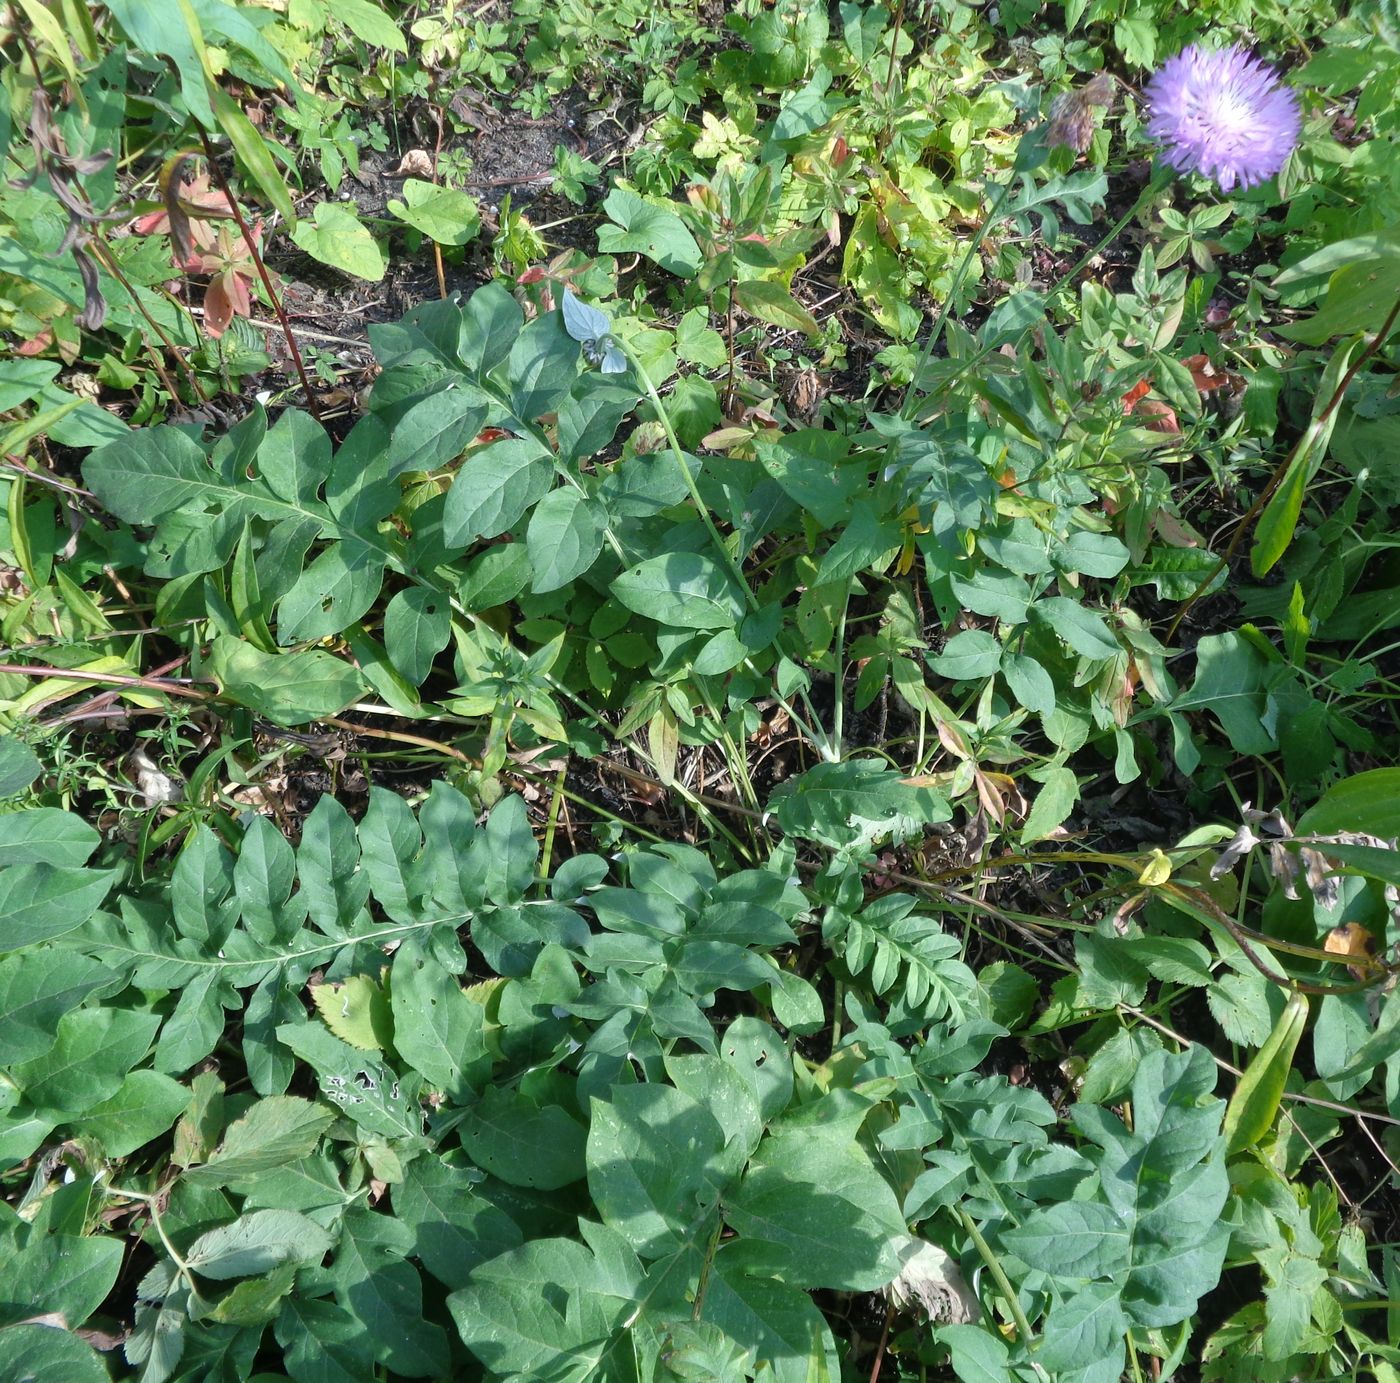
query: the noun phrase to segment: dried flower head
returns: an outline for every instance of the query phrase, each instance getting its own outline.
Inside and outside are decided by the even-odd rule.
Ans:
[[[1093,111],[1095,107],[1109,107],[1113,98],[1113,80],[1106,73],[1099,73],[1082,87],[1062,93],[1053,103],[1046,133],[1046,144],[1051,147],[1067,146],[1077,153],[1085,153],[1092,138],[1095,125]]]
[[[1212,178],[1223,191],[1260,184],[1279,171],[1298,140],[1301,122],[1296,94],[1281,83],[1276,72],[1238,46],[1215,50],[1193,44],[1163,65],[1143,91],[1150,108],[1147,133],[1164,144],[1164,161],[1179,171],[1193,171]]]

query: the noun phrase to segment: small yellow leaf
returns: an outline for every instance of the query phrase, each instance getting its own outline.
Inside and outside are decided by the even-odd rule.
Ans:
[[[391,1010],[385,991],[372,978],[357,974],[343,983],[322,983],[311,991],[313,1000],[320,1015],[332,1033],[343,1041],[361,1050],[381,1050],[392,1044],[393,1026]]]
[[[1138,882],[1145,886],[1159,886],[1166,883],[1172,876],[1172,863],[1168,856],[1159,848],[1154,848],[1148,861],[1140,873]]]

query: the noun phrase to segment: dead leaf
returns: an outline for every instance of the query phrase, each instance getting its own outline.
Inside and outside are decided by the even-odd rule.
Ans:
[[[417,177],[431,180],[433,168],[432,159],[426,150],[414,148],[406,151],[399,165],[390,176],[397,177]]]

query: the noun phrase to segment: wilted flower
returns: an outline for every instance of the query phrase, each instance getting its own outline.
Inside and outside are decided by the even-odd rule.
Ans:
[[[1107,74],[1099,73],[1082,87],[1062,93],[1052,104],[1045,140],[1048,147],[1067,146],[1077,153],[1085,152],[1092,138],[1094,129],[1093,108],[1110,106],[1113,95],[1113,82]]]
[[[933,1322],[941,1324],[962,1324],[975,1321],[981,1312],[976,1294],[964,1279],[956,1261],[938,1245],[912,1236],[900,1235],[893,1244],[901,1265],[900,1272],[884,1290],[896,1309],[915,1308]]]
[[[1150,109],[1147,133],[1164,144],[1164,160],[1177,171],[1194,171],[1213,179],[1223,191],[1260,184],[1279,171],[1298,140],[1301,122],[1296,94],[1280,82],[1276,72],[1238,46],[1216,50],[1193,44],[1163,65],[1143,91]]]

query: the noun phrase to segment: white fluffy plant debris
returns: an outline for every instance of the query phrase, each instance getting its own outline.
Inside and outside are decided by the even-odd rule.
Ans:
[[[934,1243],[911,1236],[905,1236],[894,1243],[901,1263],[900,1272],[884,1290],[895,1309],[915,1309],[932,1323],[942,1325],[971,1323],[980,1317],[980,1306],[977,1296],[965,1280],[957,1263],[946,1251]]]

